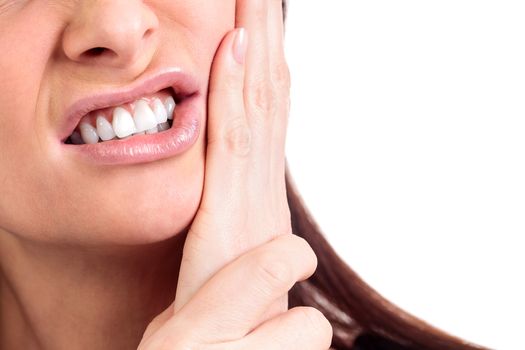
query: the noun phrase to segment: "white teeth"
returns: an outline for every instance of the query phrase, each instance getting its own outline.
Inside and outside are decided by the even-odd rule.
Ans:
[[[146,131],[146,134],[155,134],[159,132],[157,131],[159,131],[157,126],[155,126],[155,127]]]
[[[157,124],[162,123],[167,121],[168,117],[168,115],[165,107],[162,103],[158,98],[155,98],[153,102],[153,109],[156,119]]]
[[[174,111],[176,107],[175,99],[171,95],[165,99],[164,103],[158,98],[153,98],[151,108],[146,100],[142,99],[135,101],[133,115],[122,107],[116,107],[113,111],[113,120],[111,124],[103,114],[98,115],[96,119],[96,125],[94,128],[87,120],[79,124],[79,131],[75,131],[70,137],[70,142],[74,144],[83,144],[81,143],[93,144],[98,143],[100,138],[103,141],[109,141],[117,137],[121,139],[136,135],[153,134],[167,130],[172,127],[168,121],[174,119]]]
[[[128,111],[121,107],[116,107],[113,113],[113,120],[112,125],[115,133],[119,138],[123,138],[131,135],[136,132],[136,128],[133,119],[131,115]]]
[[[159,132],[164,131],[170,129],[170,126],[168,122],[164,122],[166,123],[162,123],[158,125],[158,128]]]
[[[104,116],[101,115],[96,118],[97,132],[98,134],[103,141],[107,141],[112,139],[116,136],[112,126]]]
[[[84,143],[89,144],[94,144],[98,143],[99,137],[96,130],[93,126],[86,122],[82,122],[79,126],[81,136]]]
[[[156,126],[157,124],[155,115],[149,106],[147,102],[143,100],[140,100],[135,103],[135,107],[133,115],[134,122],[136,127],[135,133],[143,132]]]
[[[170,96],[165,100],[164,105],[167,112],[167,119],[172,120],[173,118],[173,113],[176,106],[176,104],[174,98],[171,96]]]

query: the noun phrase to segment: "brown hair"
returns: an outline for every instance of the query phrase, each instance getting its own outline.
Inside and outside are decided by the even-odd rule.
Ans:
[[[449,335],[400,309],[382,297],[359,277],[337,254],[324,237],[302,200],[293,181],[288,166],[286,166],[286,177],[287,196],[291,214],[292,229],[294,233],[306,239],[318,256],[318,266],[314,275],[307,280],[296,284],[289,294],[290,307],[301,305],[313,306],[322,311],[332,325],[334,333],[331,348],[338,350],[348,350],[360,347],[356,340],[366,347],[365,342],[370,342],[375,350],[379,345],[381,349],[475,350],[483,348]],[[286,0],[283,0],[283,12],[286,17]]]

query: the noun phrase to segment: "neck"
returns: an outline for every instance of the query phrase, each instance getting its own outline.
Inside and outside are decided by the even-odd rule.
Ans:
[[[179,234],[166,241],[145,246],[92,248],[50,245],[25,241],[14,236],[0,232],[0,349],[23,349],[131,349],[136,348],[146,327],[153,318],[169,306],[174,299],[185,234]]]

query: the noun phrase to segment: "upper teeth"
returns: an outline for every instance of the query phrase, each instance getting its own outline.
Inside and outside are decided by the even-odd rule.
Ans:
[[[168,117],[168,113],[164,105],[159,99],[155,99],[153,103],[153,110],[157,124],[167,122]],[[171,110],[171,118],[172,116],[173,110],[172,112]],[[173,98],[170,99],[173,100]]]
[[[123,138],[138,134],[153,134],[170,128],[168,121],[173,119],[173,115],[176,105],[174,97],[170,96],[165,99],[164,103],[158,98],[153,98],[151,107],[145,99],[137,100],[134,104],[133,115],[122,107],[116,107],[112,113],[113,119],[111,124],[102,113],[96,117],[96,127],[86,120],[81,122],[79,126],[80,135],[83,142],[89,144],[94,144],[100,140],[107,141],[116,138],[114,137]],[[74,143],[79,143],[78,133],[77,135],[75,131],[70,140]]]
[[[113,139],[116,135],[112,126],[109,122],[103,115],[99,115],[96,120],[97,130],[98,135],[103,141],[107,141]]]
[[[96,129],[94,127],[87,123],[81,123],[79,127],[83,141],[88,144],[93,144],[98,142],[99,136],[97,133]]]
[[[121,107],[116,107],[113,113],[113,119],[112,126],[114,130],[117,137],[122,138],[126,137],[138,132],[134,121],[131,115],[128,111]]]

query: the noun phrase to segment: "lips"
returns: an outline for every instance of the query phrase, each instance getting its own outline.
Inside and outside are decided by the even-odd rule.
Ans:
[[[139,99],[144,96],[155,93],[164,89],[172,89],[175,95],[182,100],[191,96],[199,93],[199,85],[196,79],[189,74],[184,72],[180,69],[172,69],[158,74],[136,83],[132,86],[118,90],[114,90],[103,93],[99,93],[79,100],[72,104],[66,111],[64,119],[65,123],[59,134],[60,139],[64,142],[73,132],[82,118],[91,112],[132,102]]]
[[[63,125],[59,134],[60,139],[67,152],[73,152],[78,156],[90,161],[101,164],[128,164],[153,161],[177,155],[187,150],[198,138],[201,127],[201,116],[204,110],[204,100],[203,95],[200,91],[198,82],[195,78],[179,69],[172,69],[150,77],[123,89],[101,93],[81,99],[71,105],[67,110]],[[78,136],[79,124],[84,127],[88,119],[98,111],[102,111],[132,103],[146,96],[171,91],[177,102],[170,129],[156,133],[140,135],[136,135],[121,139],[116,138],[95,144],[71,144],[71,137],[75,132]]]
[[[176,105],[185,99],[179,98],[169,89],[165,89],[155,94],[143,97],[139,100],[127,104],[95,111],[90,113],[82,118],[78,127],[68,139],[65,143],[80,144],[88,143],[93,144],[118,138],[121,139],[133,135],[146,133],[151,134],[166,130],[170,128]]]

